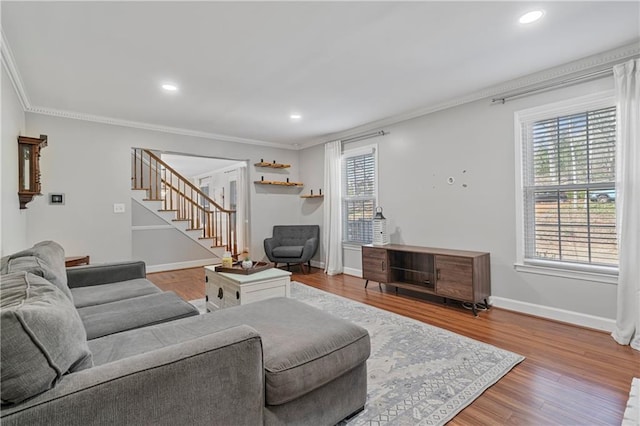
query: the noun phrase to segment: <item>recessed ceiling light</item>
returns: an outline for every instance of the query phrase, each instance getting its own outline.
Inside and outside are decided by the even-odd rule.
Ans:
[[[302,118],[303,117],[299,114],[291,114],[290,117],[292,120],[298,120]]]
[[[545,12],[542,10],[535,10],[526,13],[519,18],[519,22],[522,24],[529,24],[534,22],[542,18],[543,17]]]
[[[164,90],[169,91],[177,91],[178,87],[172,84],[163,84],[162,87]]]

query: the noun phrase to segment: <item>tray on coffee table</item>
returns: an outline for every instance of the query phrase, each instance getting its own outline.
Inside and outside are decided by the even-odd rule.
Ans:
[[[263,262],[255,262],[251,268],[247,269],[243,269],[240,265],[241,262],[235,262],[231,268],[228,267],[216,266],[215,269],[216,272],[230,273],[237,274],[248,275],[263,271],[269,269],[273,267],[271,263]]]

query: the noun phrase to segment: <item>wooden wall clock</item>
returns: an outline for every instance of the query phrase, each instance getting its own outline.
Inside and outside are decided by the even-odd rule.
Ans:
[[[30,202],[35,195],[41,195],[40,168],[39,162],[41,149],[47,146],[47,135],[40,135],[40,138],[35,138],[23,136],[18,136],[18,173],[19,171],[18,193],[20,205],[20,209],[27,209],[26,204]]]

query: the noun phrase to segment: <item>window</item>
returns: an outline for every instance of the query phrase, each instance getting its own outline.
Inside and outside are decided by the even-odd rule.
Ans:
[[[344,152],[342,165],[343,175],[343,210],[343,243],[370,244],[373,239],[373,218],[375,214],[377,185],[376,172],[376,149],[372,146]]]
[[[516,119],[521,131],[520,139],[521,185],[522,244],[520,258],[521,263],[591,272],[615,272],[618,264],[616,225],[615,157],[616,142],[616,110],[611,100],[600,96],[596,99],[584,99],[572,108],[570,103],[556,109],[548,108],[530,113],[517,113]]]

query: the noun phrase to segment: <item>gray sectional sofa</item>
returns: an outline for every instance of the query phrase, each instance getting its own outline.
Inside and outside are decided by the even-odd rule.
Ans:
[[[144,263],[136,262],[78,267],[65,270],[63,248],[53,242],[42,242],[30,249],[2,258],[0,283],[1,335],[1,424],[6,425],[49,424],[56,425],[146,424],[269,425],[332,425],[360,410],[366,401],[366,362],[371,349],[367,330],[291,299],[277,298],[200,315],[194,307],[170,292],[163,292],[145,278]]]

